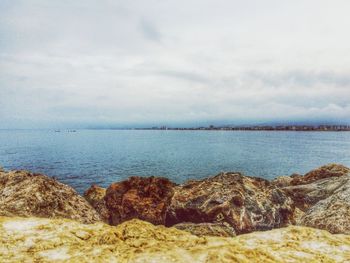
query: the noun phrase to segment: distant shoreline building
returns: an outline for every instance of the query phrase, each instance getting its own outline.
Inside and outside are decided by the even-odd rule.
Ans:
[[[207,127],[201,127],[179,128],[175,127],[175,128],[164,126],[148,128],[136,128],[142,130],[210,130],[233,131],[350,131],[350,125],[315,125],[317,126],[309,125],[283,125],[271,126],[267,125],[261,126],[257,125],[253,126],[218,126],[210,125]]]

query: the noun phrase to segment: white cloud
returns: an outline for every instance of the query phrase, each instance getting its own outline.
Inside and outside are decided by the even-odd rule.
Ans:
[[[46,126],[57,124],[84,125],[105,124],[118,125],[152,123],[184,123],[212,121],[239,122],[248,121],[316,119],[349,121],[350,93],[350,38],[347,33],[350,23],[347,12],[350,7],[349,1],[272,1],[227,1],[107,1],[88,0],[80,1],[5,1],[0,2],[0,105],[1,127],[25,126],[31,124]]]

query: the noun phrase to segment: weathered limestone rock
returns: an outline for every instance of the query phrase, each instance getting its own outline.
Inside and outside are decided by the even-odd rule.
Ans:
[[[344,235],[333,235],[326,231],[296,226],[263,232],[257,232],[232,238],[214,237],[198,237],[174,228],[166,228],[162,226],[155,226],[149,223],[137,220],[131,220],[115,227],[101,223],[97,223],[88,225],[65,219],[13,218],[0,217],[0,261],[9,263],[16,262],[115,262],[123,263],[150,262],[194,262],[198,263],[205,262],[274,262],[278,263],[291,262],[348,262],[350,258],[350,236]]]
[[[343,177],[326,178],[318,180],[308,184],[289,186],[281,188],[287,195],[291,197],[294,202],[296,206],[304,212],[311,207],[321,200],[325,199],[334,194],[334,192],[338,189],[343,185],[349,181],[349,176],[341,176]]]
[[[293,175],[289,177],[280,177],[271,182],[281,188],[293,201],[296,207],[294,215],[297,224],[314,227],[327,230],[333,233],[350,233],[350,169],[342,165],[336,164],[329,164],[311,171],[303,175]]]
[[[303,176],[292,176],[288,186],[286,182],[284,186],[280,187],[286,194],[292,198],[295,204],[300,210],[305,211],[318,202],[330,196],[340,187],[346,183],[349,179],[349,171],[350,169],[342,165],[330,164],[316,169],[311,171]],[[276,178],[279,179],[272,182],[272,183],[281,185],[280,180],[282,178]],[[285,178],[285,182],[289,181]]]
[[[197,236],[210,236],[227,237],[231,237],[236,236],[235,231],[232,227],[227,224],[221,223],[180,223],[175,225],[172,227],[178,228],[177,229],[185,231]]]
[[[89,189],[84,192],[84,197],[98,213],[103,221],[107,223],[109,222],[110,215],[109,211],[106,206],[106,202],[105,202],[104,198],[106,194],[106,189],[98,186],[96,185],[92,185]]]
[[[225,222],[232,226],[237,234],[241,234],[258,230],[265,230],[285,226],[293,222],[294,206],[292,200],[288,197],[283,192],[266,180],[259,178],[244,176],[238,173],[222,173],[216,176],[202,180],[188,182],[174,188],[174,194],[167,212],[166,221],[166,225],[170,226],[178,223],[185,222],[201,223],[206,222]]]
[[[168,179],[159,177],[149,177],[145,178],[141,177],[131,177],[127,180],[112,184],[108,187],[105,198],[106,206],[109,211],[110,216],[109,223],[115,225],[130,219],[135,218],[141,219],[156,224],[164,224],[167,207],[173,194],[173,188],[175,184],[169,181]]]
[[[300,220],[299,224],[301,225],[313,227],[327,230],[332,233],[350,234],[350,176],[346,176],[346,180],[341,181],[345,183],[333,192],[329,197],[318,202],[308,210],[306,212],[304,216]]]
[[[98,214],[85,199],[80,196],[70,187],[59,182],[52,178],[39,174],[35,174],[25,171],[12,171],[10,172],[0,172],[0,215],[5,216],[23,216],[27,217],[31,216],[59,218],[70,218],[85,223],[91,223],[101,220]]]

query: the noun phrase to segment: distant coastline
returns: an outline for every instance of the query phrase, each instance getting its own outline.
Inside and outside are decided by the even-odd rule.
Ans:
[[[141,127],[99,127],[95,127],[91,126],[86,127],[64,128],[4,128],[0,128],[0,131],[23,130],[48,130],[56,132],[65,132],[74,133],[80,130],[163,130],[186,131],[317,131],[329,131],[333,132],[340,131],[350,131],[350,124],[333,124],[313,125],[309,124],[303,125],[299,124],[297,125],[215,125],[192,127],[178,127],[162,125],[163,126]]]
[[[211,125],[207,127],[192,127],[188,128],[172,127],[162,126],[158,127],[142,128],[130,128],[133,130],[179,130],[183,131],[190,130],[190,131],[195,130],[202,130],[206,131],[210,130],[219,131],[350,131],[350,125],[315,125],[317,126],[311,125],[289,125],[267,126],[217,126]]]

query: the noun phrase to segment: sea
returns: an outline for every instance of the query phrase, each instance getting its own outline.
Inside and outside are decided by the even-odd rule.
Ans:
[[[81,194],[91,185],[96,184],[106,187],[113,182],[124,180],[131,176],[159,176],[166,177],[177,183],[181,183],[191,179],[199,179],[215,175],[224,171],[236,171],[248,175],[272,179],[278,176],[296,173],[303,174],[319,166],[330,163],[339,163],[350,167],[350,132],[253,131],[186,131],[164,130],[84,130],[73,131],[65,130],[0,130],[0,165],[6,170],[17,170],[24,169],[54,177],[60,181],[73,187]]]

